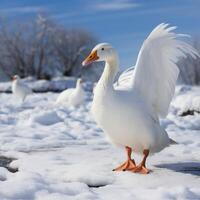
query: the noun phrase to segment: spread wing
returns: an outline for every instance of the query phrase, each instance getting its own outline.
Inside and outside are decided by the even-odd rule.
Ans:
[[[193,56],[191,57],[196,57],[198,54],[196,50],[191,46],[179,38],[187,36],[182,34],[177,34],[172,31],[177,27],[169,27],[168,24],[160,24],[152,31],[148,37],[144,42],[140,50],[137,60],[134,72],[132,75],[132,89],[137,91],[144,100],[149,107],[156,115],[160,117],[164,117],[167,115],[169,106],[170,103],[174,94],[176,81],[178,77],[179,71],[177,66],[177,62],[180,57],[186,57],[187,54]]]
[[[167,115],[169,105],[171,101],[174,94],[175,86],[177,78],[178,78],[179,70],[176,63],[180,57],[186,57],[186,54],[188,54],[195,58],[198,54],[194,48],[185,42],[178,39],[186,35],[178,34],[171,32],[177,27],[169,27],[168,24],[160,24],[150,33],[149,37],[145,40],[139,53],[138,58],[136,63],[135,74],[133,81],[133,88],[137,90],[141,96],[145,99],[147,104],[152,107],[154,111],[158,116],[163,117]]]

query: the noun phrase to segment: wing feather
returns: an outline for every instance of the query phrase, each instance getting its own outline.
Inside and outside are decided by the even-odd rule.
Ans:
[[[148,37],[144,42],[138,56],[137,60],[134,74],[132,80],[132,88],[137,90],[138,92],[155,113],[158,117],[164,117],[167,115],[169,106],[170,103],[174,94],[176,81],[178,77],[179,70],[176,64],[180,57],[186,57],[187,53],[188,54],[195,58],[198,54],[194,48],[190,45],[183,41],[178,38],[187,36],[182,34],[178,34],[171,32],[177,28],[175,27],[171,27],[167,24],[160,24],[152,31]]]
[[[120,74],[120,76],[119,76],[117,81],[114,85],[115,88],[125,88],[129,89],[131,88],[133,79],[134,67],[131,67],[129,68]]]

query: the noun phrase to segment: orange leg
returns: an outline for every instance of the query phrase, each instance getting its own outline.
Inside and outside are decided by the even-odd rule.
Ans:
[[[142,162],[138,165],[132,170],[131,171],[136,173],[147,174],[151,171],[147,169],[145,164],[146,162],[146,160],[149,154],[149,150],[147,149],[146,148],[143,152],[144,156]]]
[[[131,160],[131,156],[132,150],[130,147],[126,146],[125,148],[126,148],[127,157],[127,161],[122,164],[116,168],[112,170],[115,171],[121,171],[132,170],[136,167],[135,162],[132,158]]]

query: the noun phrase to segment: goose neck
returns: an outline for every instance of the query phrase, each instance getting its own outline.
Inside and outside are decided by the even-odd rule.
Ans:
[[[105,63],[105,67],[102,75],[99,82],[103,85],[104,88],[113,88],[113,83],[116,75],[118,71],[118,59],[114,59],[116,60],[106,61]]]

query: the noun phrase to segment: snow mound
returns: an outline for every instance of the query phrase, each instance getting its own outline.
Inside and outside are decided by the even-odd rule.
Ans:
[[[102,187],[111,184],[114,180],[111,174],[107,172],[98,170],[98,165],[96,168],[92,165],[85,165],[80,171],[80,165],[76,164],[78,165],[73,165],[67,168],[67,172],[65,173],[63,178],[65,181],[72,182],[79,182],[84,183],[90,187]]]
[[[42,125],[47,125],[45,126],[52,125],[58,123],[62,121],[62,119],[58,116],[56,111],[47,111],[45,112],[44,112],[37,114],[31,118],[32,123],[36,122]]]

